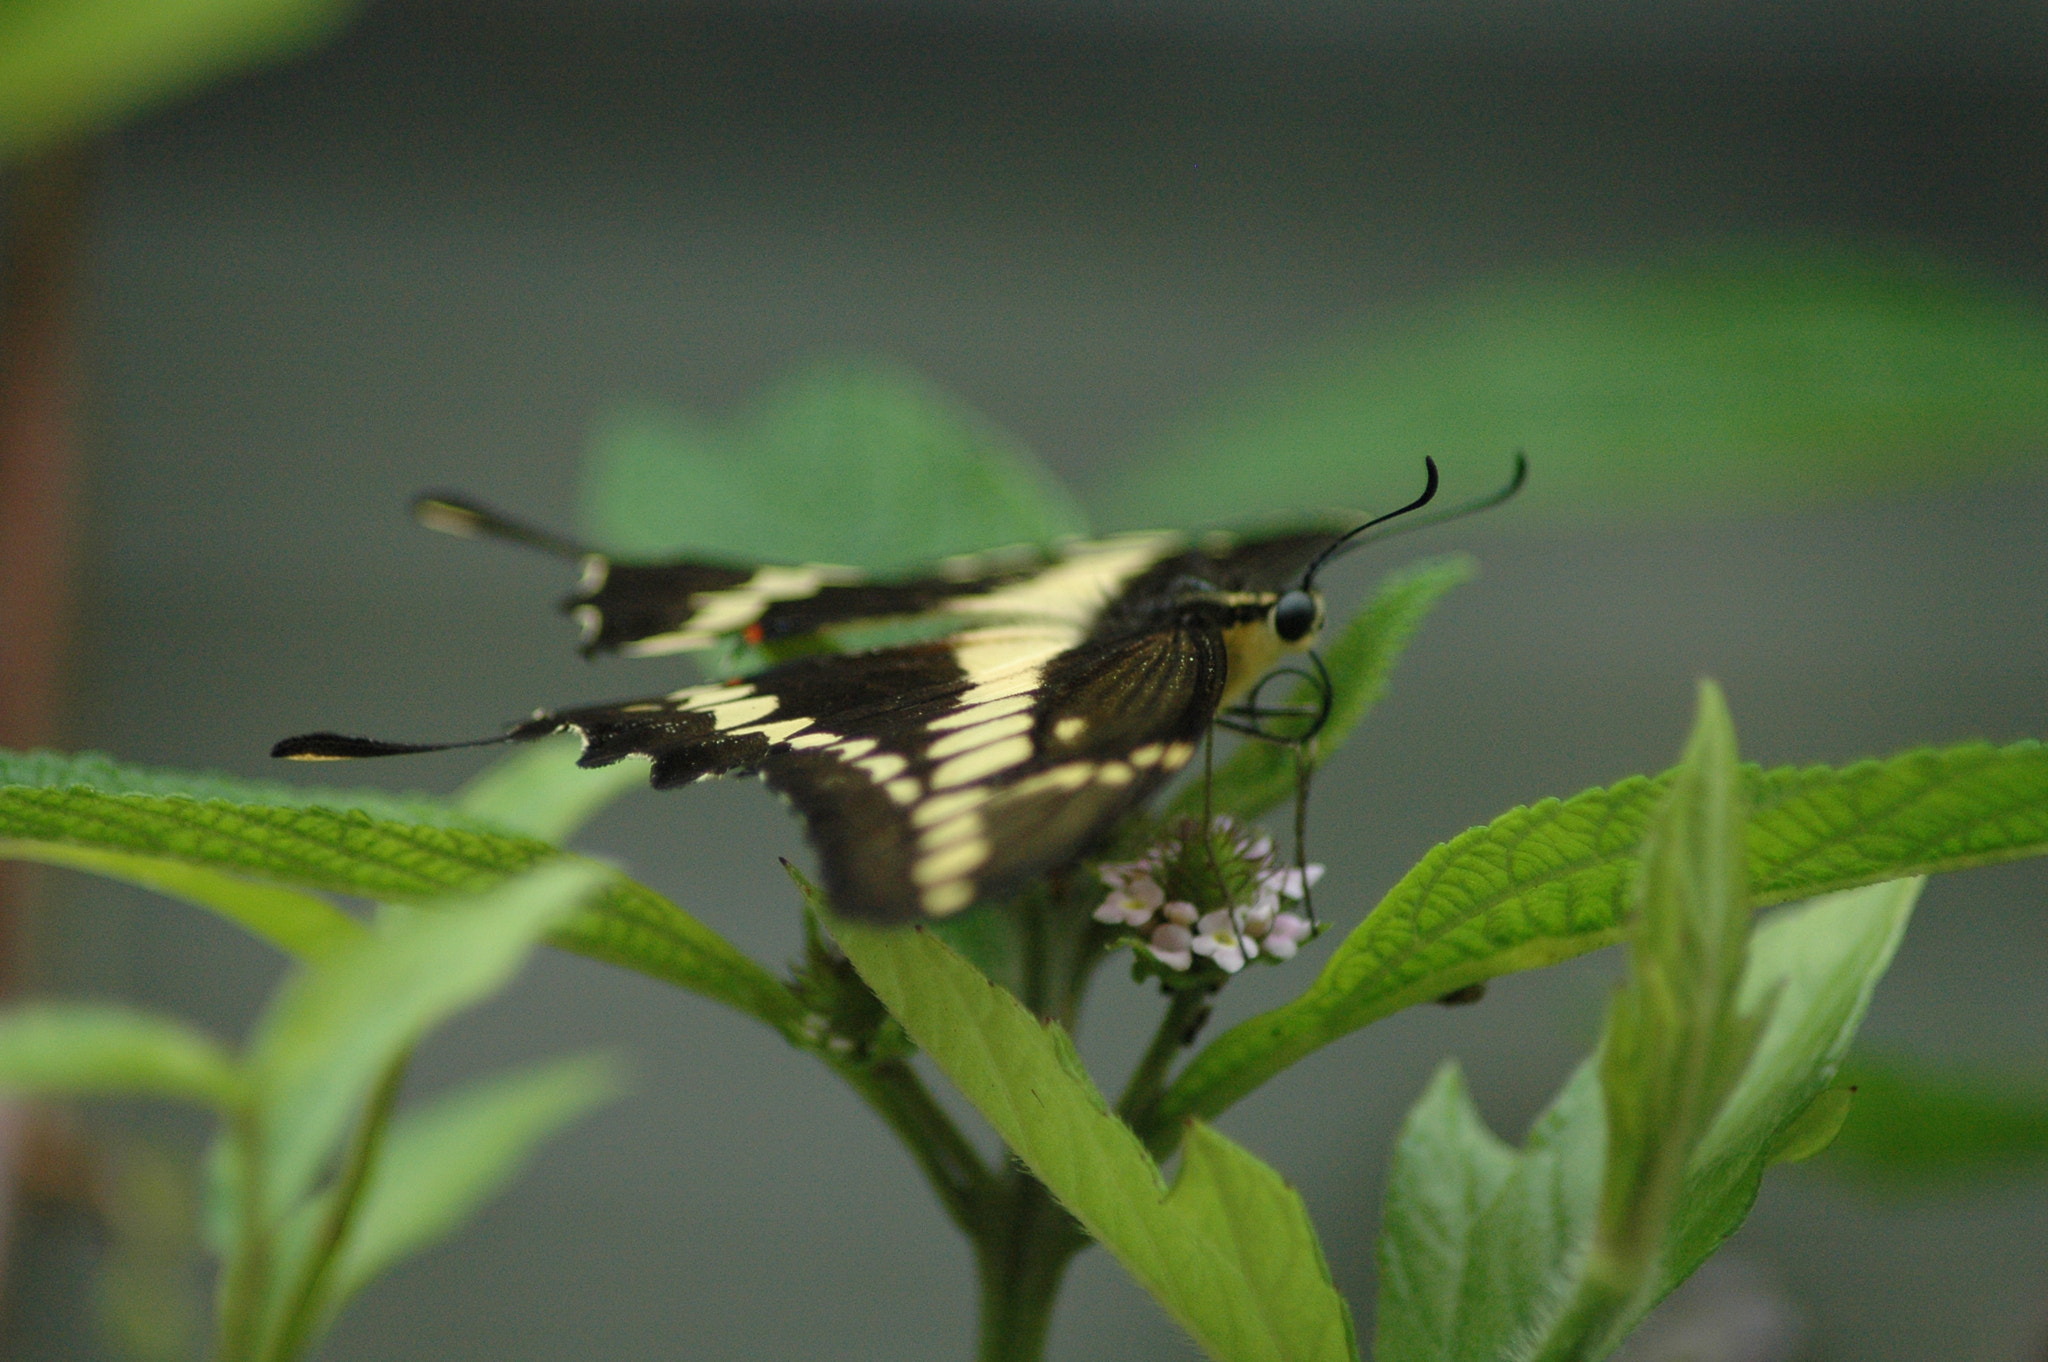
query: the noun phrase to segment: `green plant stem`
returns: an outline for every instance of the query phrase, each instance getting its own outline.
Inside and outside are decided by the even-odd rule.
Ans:
[[[834,1062],[834,1068],[884,1120],[908,1148],[952,1222],[972,1239],[985,1216],[984,1205],[997,1183],[983,1159],[936,1100],[914,1069],[905,1060],[886,1060],[878,1063]]]
[[[246,1362],[254,1356],[270,1266],[263,1200],[264,1178],[262,1174],[263,1144],[260,1114],[252,1107],[230,1114],[229,1125],[241,1182],[239,1243],[228,1264],[219,1294],[216,1357],[218,1362]]]
[[[1613,1335],[1637,1312],[1630,1307],[1642,1290],[1641,1273],[1629,1271],[1596,1248],[1592,1263],[1569,1304],[1548,1327],[1537,1351],[1531,1354],[1532,1362],[1579,1362],[1583,1359],[1605,1356],[1620,1340]]]
[[[1042,1357],[1055,1301],[1067,1264],[1089,1242],[1086,1235],[1036,1178],[1014,1163],[996,1186],[1001,1195],[984,1199],[985,1224],[974,1238],[981,1290],[978,1362],[1035,1362]]]
[[[1186,1045],[1189,1033],[1214,995],[1212,990],[1183,989],[1175,991],[1147,1050],[1135,1068],[1117,1105],[1117,1115],[1143,1135],[1144,1124],[1165,1088],[1167,1076],[1174,1059]]]
[[[323,1312],[329,1278],[375,1165],[412,1055],[410,1046],[395,1058],[379,1080],[352,1138],[329,1205],[279,1331],[267,1354],[268,1362],[291,1362],[310,1344]]]

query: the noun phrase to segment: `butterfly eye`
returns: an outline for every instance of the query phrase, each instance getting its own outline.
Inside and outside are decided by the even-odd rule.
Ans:
[[[1306,591],[1296,589],[1285,592],[1273,608],[1272,617],[1273,628],[1282,641],[1290,644],[1300,641],[1314,629],[1320,612],[1314,598]]]

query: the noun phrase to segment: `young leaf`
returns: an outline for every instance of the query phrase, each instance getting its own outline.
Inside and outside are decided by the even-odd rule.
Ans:
[[[1669,773],[1516,809],[1431,850],[1341,944],[1311,986],[1290,1004],[1239,1023],[1199,1053],[1170,1088],[1143,1133],[1155,1152],[1171,1142],[1173,1128],[1186,1114],[1214,1115],[1302,1056],[1381,1017],[1492,977],[1565,960],[1618,940],[1646,819],[1671,779]],[[1999,749],[1976,743],[1914,752],[1844,768],[1742,769],[1752,813],[1747,837],[1750,898],[1759,906],[1890,879],[2017,859],[2048,851],[2048,749],[2030,740]]]
[[[1459,554],[1415,563],[1383,578],[1371,602],[1322,653],[1334,689],[1329,717],[1315,743],[1320,754],[1332,752],[1377,702],[1408,641],[1444,594],[1474,577],[1478,567],[1473,559]],[[1215,770],[1207,801],[1214,811],[1244,818],[1256,817],[1292,795],[1297,777],[1294,749],[1268,742],[1246,741]],[[1201,816],[1205,795],[1198,782],[1183,789],[1168,809],[1168,817]],[[1304,681],[1287,698],[1287,704],[1314,705],[1318,691]]]
[[[1397,1147],[1381,1241],[1381,1256],[1417,1260],[1406,1276],[1457,1280],[1456,1307],[1446,1310],[1442,1285],[1426,1293],[1388,1289],[1402,1279],[1383,1277],[1378,1318],[1378,1362],[1493,1362],[1500,1357],[1526,1357],[1544,1322],[1553,1319],[1579,1279],[1597,1223],[1607,1126],[1600,1054],[1584,1062],[1536,1124],[1506,1177],[1474,1114],[1440,1074]],[[1737,1008],[1771,1007],[1752,1057],[1687,1163],[1655,1288],[1614,1325],[1617,1334],[1634,1323],[1656,1298],[1682,1282],[1740,1223],[1753,1203],[1765,1168],[1781,1155],[1783,1138],[1828,1086],[1905,929],[1920,881],[1903,881],[1851,891],[1781,911],[1754,932]],[[1482,1210],[1445,1218],[1440,1208],[1467,1188],[1499,1187]]]
[[[173,897],[217,913],[301,960],[316,960],[364,935],[363,924],[320,897],[277,885],[260,883],[201,866],[169,859],[56,842],[0,839],[0,859],[20,859],[94,873]]]
[[[513,1177],[542,1142],[619,1093],[618,1065],[599,1055],[554,1060],[519,1072],[495,1076],[399,1116],[391,1126],[350,1233],[342,1247],[326,1306],[333,1311],[392,1264],[449,1235]]]
[[[401,902],[455,893],[477,893],[562,854],[546,841],[507,833],[444,804],[362,791],[302,789],[269,783],[128,768],[98,756],[17,755],[0,752],[0,836],[43,848],[84,848],[150,857],[264,880]],[[689,988],[760,1019],[792,1039],[800,1039],[801,1007],[779,980],[671,902],[634,882],[611,876],[587,909],[557,930],[555,944]]]
[[[2048,1085],[2011,1076],[1860,1052],[1847,1062],[1836,1083],[1854,1088],[1854,1102],[1835,1142],[1818,1166],[1835,1175],[1887,1191],[1971,1191],[2048,1173]]]
[[[773,387],[752,409],[722,428],[644,410],[620,413],[602,435],[586,473],[583,524],[593,537],[619,552],[650,556],[681,550],[745,561],[841,562],[879,570],[917,566],[951,555],[1019,542],[1047,542],[1084,531],[1086,524],[1071,497],[1019,444],[906,368],[873,359],[842,359],[816,364]]]
[[[1733,728],[1717,686],[1704,682],[1693,735],[1644,840],[1632,919],[1629,978],[1609,1008],[1599,1064],[1607,1129],[1601,1191],[1592,1242],[1572,1297],[1546,1327],[1538,1358],[1571,1359],[1604,1355],[1648,1306],[1688,1163],[1750,1057],[1770,1003],[1736,1006],[1749,929],[1744,833],[1746,821]]]
[[[1144,524],[1188,524],[1227,514],[1243,497],[1247,468],[1301,496],[1344,495],[1363,481],[1403,477],[1421,455],[1433,453],[1448,471],[1471,466],[1474,451],[1531,450],[1539,475],[1516,515],[1601,512],[1712,501],[1779,507],[1804,499],[1980,476],[2038,457],[2040,431],[2048,426],[2048,320],[2033,294],[1921,256],[1775,241],[1685,251],[1663,259],[1545,270],[1486,282],[1325,342],[1233,392],[1219,393],[1103,497]]]
[[[1298,1196],[1267,1166],[1220,1135],[1192,1124],[1182,1174],[1169,1192],[1156,1165],[1088,1079],[1063,1030],[1040,1022],[929,933],[921,930],[879,931],[836,922],[833,932],[864,978],[925,1052],[946,1072],[1040,1180],[1213,1357],[1233,1362],[1356,1358],[1356,1344],[1348,1308],[1331,1286],[1320,1248]]]
[[[1568,1299],[1593,1238],[1599,1210],[1606,1140],[1597,1055],[1575,1071],[1548,1109],[1538,1117],[1497,1195],[1478,1216],[1469,1235],[1468,1259],[1460,1279],[1452,1340],[1440,1357],[1475,1362],[1532,1357],[1542,1324],[1555,1316]]]
[[[1601,1245],[1631,1282],[1646,1274],[1668,1221],[1682,1168],[1750,1057],[1768,1004],[1740,1010],[1735,997],[1743,972],[1750,921],[1745,858],[1746,807],[1740,789],[1733,729],[1718,687],[1703,683],[1698,720],[1686,754],[1646,838],[1630,951],[1630,980],[1610,1009],[1601,1070],[1608,1115],[1608,1148],[1600,1230]]]
[[[109,1004],[33,1003],[0,1012],[0,1090],[19,1094],[81,1096],[144,1095],[177,1099],[224,1111],[238,1109],[248,1098],[248,1084],[241,1067],[223,1047],[180,1022]]]
[[[510,980],[538,939],[569,916],[610,872],[594,864],[565,861],[540,868],[468,903],[388,916],[369,940],[308,970],[286,985],[261,1020],[251,1042],[250,1061],[268,1133],[266,1218],[273,1221],[305,1197],[372,1087],[396,1057],[441,1021],[497,992]]]
[[[1447,1060],[1406,1117],[1394,1151],[1378,1248],[1379,1288],[1374,1356],[1377,1362],[1427,1362],[1452,1356],[1460,1318],[1460,1294],[1476,1222],[1520,1164],[1520,1155],[1487,1130],[1470,1097],[1458,1064]]]

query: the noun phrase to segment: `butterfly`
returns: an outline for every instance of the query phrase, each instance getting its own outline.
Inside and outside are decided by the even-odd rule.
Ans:
[[[1189,764],[1216,723],[1271,739],[1280,716],[1298,719],[1289,742],[1309,737],[1329,711],[1328,678],[1311,713],[1257,703],[1258,686],[1292,655],[1308,654],[1325,623],[1317,570],[1379,527],[1423,509],[1438,492],[1438,468],[1426,458],[1426,487],[1414,501],[1355,526],[1310,526],[1255,535],[1144,533],[950,558],[903,576],[876,579],[849,567],[697,561],[623,562],[457,497],[427,495],[414,508],[424,525],[456,535],[504,539],[581,563],[581,582],[563,606],[582,624],[585,654],[666,655],[739,641],[773,652],[812,648],[748,674],[645,698],[538,713],[497,737],[457,743],[401,744],[320,731],[280,741],[271,755],[299,761],[380,757],[579,733],[585,768],[645,757],[656,789],[729,774],[758,774],[801,814],[835,912],[882,924],[949,916],[1078,859],[1121,818]],[[909,620],[938,636],[855,651],[815,650],[840,630]],[[1439,523],[1506,501],[1527,477],[1520,455],[1507,486],[1477,501],[1405,522],[1387,533]]]

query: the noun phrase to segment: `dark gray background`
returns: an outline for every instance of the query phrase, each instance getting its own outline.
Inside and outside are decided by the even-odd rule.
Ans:
[[[1942,251],[2039,299],[2048,283],[2048,29],[2035,6],[1628,6],[966,6],[378,5],[336,48],[158,115],[115,140],[101,183],[91,254],[89,578],[73,734],[127,760],[274,777],[267,744],[312,726],[420,736],[479,733],[534,707],[672,684],[667,663],[584,668],[547,605],[564,585],[552,565],[418,533],[402,509],[421,486],[459,485],[544,522],[568,522],[579,448],[606,403],[642,397],[718,414],[810,354],[852,346],[902,358],[1016,432],[1083,490],[1187,403],[1284,345],[1507,267],[1615,256],[1732,233],[1816,232]],[[1668,764],[1702,673],[1726,683],[1747,755],[1766,762],[1841,761],[1925,742],[2038,735],[2044,727],[2044,486],[2037,480],[1760,517],[1562,531],[1504,513],[1455,533],[1486,565],[1419,640],[1388,701],[1319,786],[1314,813],[1326,911],[1347,926],[1431,843],[1517,803]],[[639,1090],[560,1144],[471,1229],[369,1292],[328,1347],[332,1358],[960,1358],[972,1348],[971,1262],[881,1127],[819,1068],[753,1025],[639,977],[550,954],[505,998],[428,1047],[419,1090],[533,1056],[604,1045],[631,1056]],[[2020,1358],[2048,1347],[2048,1191],[1880,1203],[1797,1169],[1775,1176],[1734,1251],[1803,1315],[1815,1358]],[[1313,1057],[1221,1123],[1300,1185],[1363,1321],[1383,1168],[1395,1122],[1442,1056],[1461,1056],[1490,1120],[1517,1136],[1591,1038],[1615,958],[1502,982],[1479,1008],[1410,1012]],[[1888,1043],[2039,1070],[2048,1005],[2042,872],[2025,866],[1936,881],[1869,1024]],[[40,943],[52,987],[137,998],[238,1035],[279,970],[267,950],[192,911],[67,877]],[[751,783],[625,800],[586,838],[771,963],[796,949],[796,911],[772,858],[801,844],[795,825]],[[1192,1351],[1104,1255],[1083,1258],[1054,1327],[1057,1358],[1187,1357]],[[97,1356],[79,1327],[83,1232],[44,1222],[11,1287],[9,1337],[22,1357]],[[1107,971],[1083,1049],[1105,1068],[1134,1054],[1153,1006]],[[454,755],[344,775],[445,790],[476,764]],[[1230,989],[1224,1021],[1297,990],[1308,971],[1267,971]],[[1316,499],[1265,483],[1245,468],[1246,510]]]

